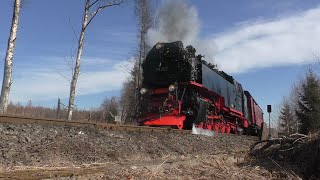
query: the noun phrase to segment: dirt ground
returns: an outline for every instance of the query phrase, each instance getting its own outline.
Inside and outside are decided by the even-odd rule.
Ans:
[[[252,137],[221,134],[216,134],[212,137],[200,135],[192,135],[165,133],[105,131],[91,128],[84,128],[64,126],[34,125],[8,124],[0,124],[0,179],[226,179],[299,179],[298,175],[292,171],[284,169],[271,161],[268,163],[272,168],[258,164],[256,160],[246,155],[250,145],[257,141],[258,137]]]

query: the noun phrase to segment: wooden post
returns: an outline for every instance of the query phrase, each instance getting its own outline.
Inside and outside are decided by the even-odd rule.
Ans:
[[[57,108],[57,112],[56,117],[58,120],[60,118],[60,114],[61,106],[60,98],[58,98]]]

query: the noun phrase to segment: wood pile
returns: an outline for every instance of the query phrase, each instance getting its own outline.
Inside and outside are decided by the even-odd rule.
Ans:
[[[302,134],[293,134],[289,136],[283,136],[283,137],[260,141],[252,145],[250,150],[250,154],[260,160],[264,159],[268,159],[273,161],[280,166],[280,164],[289,164],[293,169],[297,169],[302,176],[307,179],[320,179],[320,131],[313,134],[306,135]]]

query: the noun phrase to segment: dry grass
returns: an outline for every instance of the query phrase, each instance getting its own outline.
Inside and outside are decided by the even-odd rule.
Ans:
[[[156,179],[231,179],[229,180],[238,179],[300,179],[299,177],[280,168],[270,171],[262,166],[255,164],[250,164],[249,157],[244,155],[243,154],[232,154],[206,155],[194,157],[170,159],[171,158],[165,158],[161,160],[148,161],[144,162],[119,164],[93,164],[84,166],[76,167],[50,168],[32,169],[16,170],[8,174],[1,173],[0,177],[15,178],[23,177],[27,179],[31,179],[37,177],[53,179],[57,178],[62,179],[149,179],[147,180]]]

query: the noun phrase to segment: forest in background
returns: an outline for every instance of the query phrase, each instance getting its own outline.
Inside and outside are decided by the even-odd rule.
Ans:
[[[62,104],[58,105],[53,108],[41,106],[36,106],[32,105],[32,101],[30,100],[27,105],[22,105],[19,103],[14,103],[10,102],[8,106],[6,114],[20,116],[37,117],[41,118],[60,119],[66,119],[68,112],[68,108]],[[119,99],[121,98],[115,97],[107,98],[106,97],[101,106],[91,110],[85,110],[74,108],[73,119],[79,121],[89,121],[102,122],[115,123],[114,116],[118,114],[119,104]]]

